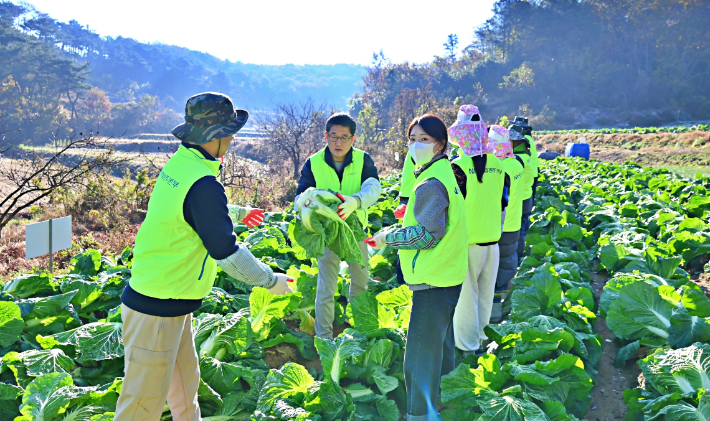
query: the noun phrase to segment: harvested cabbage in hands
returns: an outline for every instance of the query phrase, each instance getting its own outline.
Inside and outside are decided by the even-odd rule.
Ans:
[[[360,251],[358,244],[367,237],[361,222],[355,213],[351,214],[344,222],[338,215],[338,207],[342,202],[336,195],[327,190],[309,188],[299,196],[296,204],[299,214],[299,218],[292,221],[289,228],[289,233],[292,241],[302,248],[306,258],[318,258],[323,257],[326,246],[338,256],[342,261],[359,263],[363,268],[366,264]]]

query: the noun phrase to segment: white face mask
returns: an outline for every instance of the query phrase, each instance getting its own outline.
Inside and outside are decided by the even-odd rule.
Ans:
[[[414,142],[408,146],[410,154],[415,162],[419,165],[423,165],[429,162],[433,159],[436,154],[434,152],[434,148],[438,143],[427,144],[420,142]]]

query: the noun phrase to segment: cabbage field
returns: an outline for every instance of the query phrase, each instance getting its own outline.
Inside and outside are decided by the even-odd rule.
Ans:
[[[665,133],[686,133],[694,131],[710,131],[710,124],[696,124],[698,125],[686,126],[654,127],[617,128],[587,129],[561,130],[536,130],[535,135],[561,134],[618,134],[642,134]]]
[[[510,313],[505,322],[485,328],[492,343],[486,356],[461,358],[456,369],[442,378],[443,421],[496,420],[577,420],[587,415],[603,349],[602,337],[594,331],[596,319],[603,318],[623,346],[614,360],[617,365],[639,364],[644,374],[644,385],[624,391],[628,420],[698,420],[710,418],[710,357],[710,300],[688,275],[702,270],[710,255],[710,198],[707,193],[710,178],[682,179],[662,169],[571,159],[544,162],[524,258],[505,306]],[[403,357],[412,294],[406,286],[397,285],[394,266],[397,254],[389,247],[369,255],[369,290],[348,303],[349,272],[343,265],[336,300],[336,322],[342,332],[333,342],[313,337],[317,261],[307,258],[305,250],[292,241],[296,223],[292,209],[282,213],[268,213],[264,225],[251,230],[240,224],[235,230],[257,258],[294,278],[294,293],[275,297],[262,288],[253,288],[220,272],[212,292],[195,315],[194,327],[202,377],[198,397],[206,421],[255,420],[359,420],[398,421],[406,411],[403,371]],[[5,285],[0,300],[0,420],[110,420],[121,388],[124,349],[121,340],[120,293],[130,277],[132,254],[130,249],[111,257],[89,249],[72,258],[69,275],[24,274]],[[367,218],[372,232],[397,223],[393,212],[398,204],[398,173],[383,179],[383,194]],[[594,270],[610,275],[600,300],[590,287]],[[289,362],[275,364],[273,355],[284,349],[294,350]],[[171,419],[167,406],[163,419]]]

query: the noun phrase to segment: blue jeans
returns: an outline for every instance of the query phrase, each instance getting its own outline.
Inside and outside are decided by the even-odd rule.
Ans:
[[[520,234],[518,241],[518,250],[517,248],[518,259],[519,263],[524,257],[525,245],[525,237],[530,225],[530,218],[532,210],[532,197],[523,201],[523,209],[521,225]]]
[[[436,288],[414,292],[404,358],[404,372],[407,395],[407,419],[411,421],[426,421],[439,419],[435,405],[439,402],[441,377],[451,372],[455,367],[455,348],[453,324],[453,316],[460,295],[461,285],[452,287]]]

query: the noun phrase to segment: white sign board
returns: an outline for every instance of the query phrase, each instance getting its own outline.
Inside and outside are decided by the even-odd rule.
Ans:
[[[70,216],[27,225],[25,230],[26,236],[26,259],[37,257],[57,251],[70,248],[72,244],[72,220]]]

